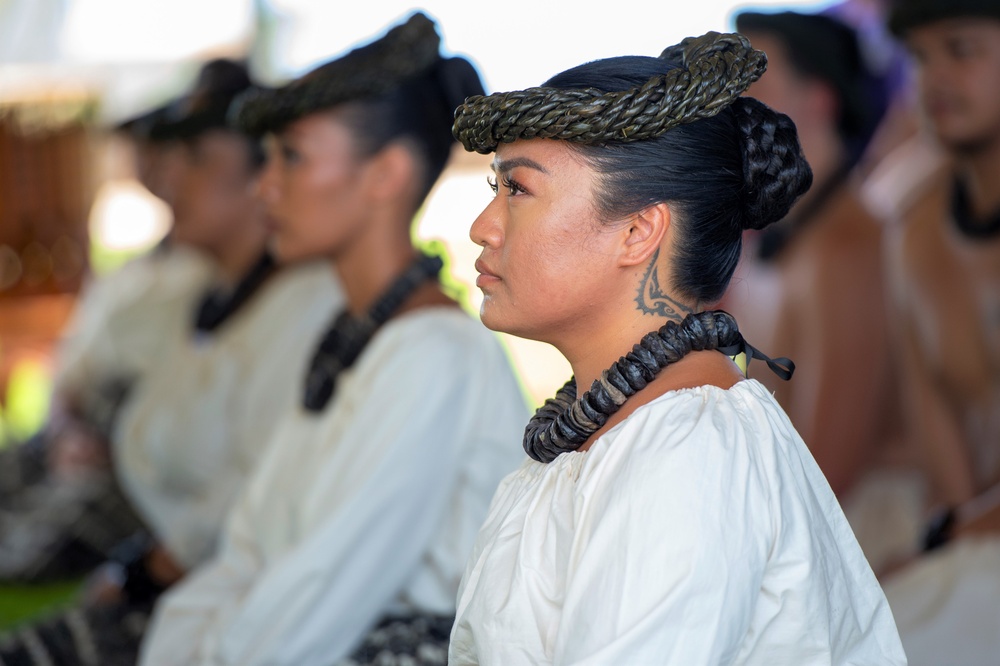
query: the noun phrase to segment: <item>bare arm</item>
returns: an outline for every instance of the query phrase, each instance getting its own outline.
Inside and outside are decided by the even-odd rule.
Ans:
[[[795,303],[795,324],[802,333],[796,343],[796,375],[789,386],[787,404],[789,415],[836,493],[840,495],[849,489],[869,462],[886,430],[885,426],[889,413],[889,368],[884,300],[880,286],[882,278],[877,248],[854,245],[825,248],[819,263],[811,267],[811,274]]]

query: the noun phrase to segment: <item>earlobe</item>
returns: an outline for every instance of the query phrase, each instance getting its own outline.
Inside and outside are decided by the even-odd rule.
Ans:
[[[619,265],[623,267],[629,266],[644,265],[649,259],[660,247],[670,229],[671,217],[671,212],[666,203],[659,203],[650,206],[634,215],[622,229],[622,241]]]
[[[401,190],[409,187],[414,180],[414,171],[416,167],[411,152],[398,142],[387,146],[372,158],[371,171],[369,175],[373,194],[379,199],[393,199],[399,196]]]

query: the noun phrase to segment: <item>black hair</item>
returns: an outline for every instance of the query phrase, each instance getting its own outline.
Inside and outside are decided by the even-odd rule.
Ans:
[[[785,115],[774,111],[752,98],[741,97],[714,116],[677,126],[654,139],[622,143],[613,141],[597,145],[571,144],[601,176],[601,190],[597,196],[598,211],[605,220],[622,219],[656,203],[669,203],[678,237],[671,284],[682,295],[700,303],[712,303],[721,298],[733,274],[742,250],[742,232],[746,229],[760,229],[786,216],[795,200],[811,186],[812,172],[801,151],[793,122]],[[596,88],[606,93],[643,86],[650,78],[680,65],[652,57],[624,56],[587,63],[554,76],[543,86],[564,89]]]
[[[363,157],[373,155],[394,141],[407,141],[414,149],[421,165],[420,180],[417,196],[416,207],[425,199],[445,167],[455,141],[451,131],[455,108],[470,96],[484,94],[479,75],[469,61],[462,58],[440,59],[428,72],[403,82],[388,92],[378,96],[353,100],[343,103],[346,121],[356,132],[355,139]]]

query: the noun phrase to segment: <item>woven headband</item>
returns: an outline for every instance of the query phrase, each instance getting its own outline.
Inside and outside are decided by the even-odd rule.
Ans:
[[[743,35],[710,32],[700,37],[690,37],[664,50],[659,58],[683,65],[651,78],[642,86],[619,92],[605,92],[597,89],[567,90],[545,87],[468,98],[457,110],[453,133],[467,150],[485,154],[494,151],[498,145],[520,139],[547,138],[586,144],[639,141],[654,138],[679,125],[714,116],[731,103],[762,75],[766,68],[766,54],[753,48]]]

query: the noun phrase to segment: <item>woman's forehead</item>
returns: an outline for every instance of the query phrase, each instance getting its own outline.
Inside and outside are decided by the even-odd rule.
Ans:
[[[491,166],[495,172],[508,172],[519,167],[529,168],[546,175],[552,175],[561,170],[568,168],[578,168],[585,165],[579,158],[578,154],[564,141],[548,139],[530,139],[501,144],[497,147]]]

